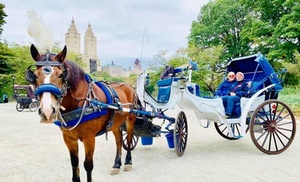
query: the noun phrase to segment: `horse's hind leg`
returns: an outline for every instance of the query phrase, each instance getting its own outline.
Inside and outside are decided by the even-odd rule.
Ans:
[[[90,136],[92,137],[86,138],[82,141],[84,145],[85,151],[85,156],[84,167],[86,171],[87,175],[87,182],[91,182],[92,180],[93,161],[93,158],[95,146],[95,136]]]
[[[78,139],[71,138],[64,135],[63,134],[64,141],[69,150],[71,160],[72,170],[72,175],[73,173],[72,180],[74,182],[80,182],[80,173],[78,165],[79,164],[78,151]]]
[[[116,147],[116,155],[114,164],[110,174],[113,175],[118,174],[120,170],[121,165],[122,165],[121,161],[122,147],[122,134],[120,128],[118,128],[112,131],[115,137]]]

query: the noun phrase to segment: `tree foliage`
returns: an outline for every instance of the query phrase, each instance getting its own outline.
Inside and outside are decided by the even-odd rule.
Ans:
[[[191,30],[190,35],[188,39],[189,43],[189,46],[194,45],[202,49],[213,47],[221,45],[224,46],[222,57],[225,60],[229,58],[236,57],[244,56],[249,54],[251,43],[247,39],[242,37],[241,33],[245,24],[249,21],[246,17],[248,13],[248,9],[238,1],[234,0],[217,0],[215,1],[211,1],[207,4],[202,7],[200,11],[199,15],[196,21],[193,21]]]
[[[1,35],[3,30],[2,27],[6,22],[5,20],[5,16],[6,18],[7,16],[4,10],[5,6],[4,4],[0,3],[0,35]]]
[[[198,47],[192,46],[187,49],[189,56],[190,57],[198,63],[199,71],[193,73],[193,78],[195,82],[201,86],[202,91],[208,91],[212,93],[215,92],[216,89],[219,84],[222,80],[224,76],[224,73],[226,70],[227,61],[222,60],[222,55],[224,48],[223,46],[212,47],[204,49],[199,49]]]
[[[224,60],[237,57],[245,56],[259,52],[265,55],[276,71],[287,65],[286,63],[297,64],[294,56],[296,52],[300,52],[300,5],[299,0],[215,0],[208,3],[201,8],[197,20],[193,22],[190,34],[188,38],[189,43],[189,47],[197,46],[200,49],[205,49],[220,45],[224,46],[224,50],[221,57]],[[298,84],[292,77],[296,78],[295,74],[291,72],[285,76],[292,78],[285,80],[293,84]]]

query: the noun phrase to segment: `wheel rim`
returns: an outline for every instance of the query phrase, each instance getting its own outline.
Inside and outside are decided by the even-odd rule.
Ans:
[[[38,106],[36,102],[31,102],[33,103],[30,103],[29,107],[30,111],[34,112],[35,111],[36,111]]]
[[[182,110],[178,115],[177,119],[175,123],[174,130],[174,144],[176,152],[178,156],[182,156],[184,153],[186,148],[188,136],[188,129],[187,120],[186,116]]]
[[[289,107],[284,103],[280,101],[274,100],[268,100],[260,105],[256,110],[251,120],[250,128],[250,132],[251,138],[257,148],[263,152],[269,154],[278,154],[286,150],[291,144],[295,136],[296,126],[296,121],[293,113]]]
[[[24,107],[19,103],[17,103],[16,108],[16,110],[20,112],[23,111]]]
[[[240,137],[233,137],[229,136],[229,131],[226,124],[222,123],[219,123],[215,122],[214,124],[217,131],[222,137],[227,139],[230,140],[236,140],[240,138]],[[241,127],[240,123],[231,123],[229,124],[232,129],[232,131],[234,135],[235,136],[240,136],[241,134]]]
[[[123,139],[123,148],[128,151],[129,148],[131,152],[135,147],[136,147],[139,140],[139,137],[135,135],[133,135],[131,144],[128,149],[127,143],[128,145],[127,138],[127,133],[126,131],[122,131]]]

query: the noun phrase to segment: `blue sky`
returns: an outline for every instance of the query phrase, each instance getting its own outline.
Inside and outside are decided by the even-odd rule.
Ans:
[[[28,44],[35,43],[27,32],[30,20],[26,14],[30,11],[35,10],[40,18],[53,34],[54,40],[64,43],[64,36],[70,26],[73,17],[77,28],[81,35],[82,42],[89,23],[91,24],[93,32],[97,38],[97,54],[104,66],[112,61],[119,65],[133,65],[134,60],[142,57],[142,61],[148,62],[161,51],[168,51],[170,54],[178,49],[187,47],[187,37],[190,31],[192,21],[197,19],[201,7],[210,0],[125,0],[121,1],[115,0],[91,0],[87,1],[81,0],[46,0],[42,1],[30,0],[2,0],[1,3],[5,4],[5,12],[9,16],[5,19],[7,23],[3,27],[4,30],[1,36],[1,40],[23,44]],[[83,50],[83,41],[81,44]]]

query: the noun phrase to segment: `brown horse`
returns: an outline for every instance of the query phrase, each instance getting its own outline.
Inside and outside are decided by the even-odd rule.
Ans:
[[[122,109],[135,107],[137,103],[136,93],[132,87],[123,83],[113,83],[106,85],[105,83],[95,82],[77,65],[71,61],[65,60],[67,50],[66,45],[60,53],[56,55],[49,52],[41,56],[36,48],[33,44],[30,49],[32,57],[36,62],[34,71],[31,71],[29,67],[26,73],[26,79],[30,82],[35,83],[37,88],[35,94],[39,96],[40,102],[40,106],[38,112],[41,118],[41,123],[55,123],[60,126],[65,144],[69,150],[71,161],[73,175],[72,180],[75,182],[80,182],[78,151],[78,139],[83,143],[85,151],[85,158],[84,165],[87,175],[87,181],[92,181],[93,159],[95,144],[95,137],[108,131],[112,131],[115,137],[116,147],[116,154],[114,164],[112,168],[111,174],[118,174],[121,166],[122,136],[122,132],[120,127],[125,121],[127,132],[127,154],[125,160],[125,164],[124,171],[130,171],[132,164],[130,146],[132,141],[133,127],[137,116],[129,112],[123,112]],[[112,106],[119,109],[112,109],[94,104],[90,100],[92,99]]]

